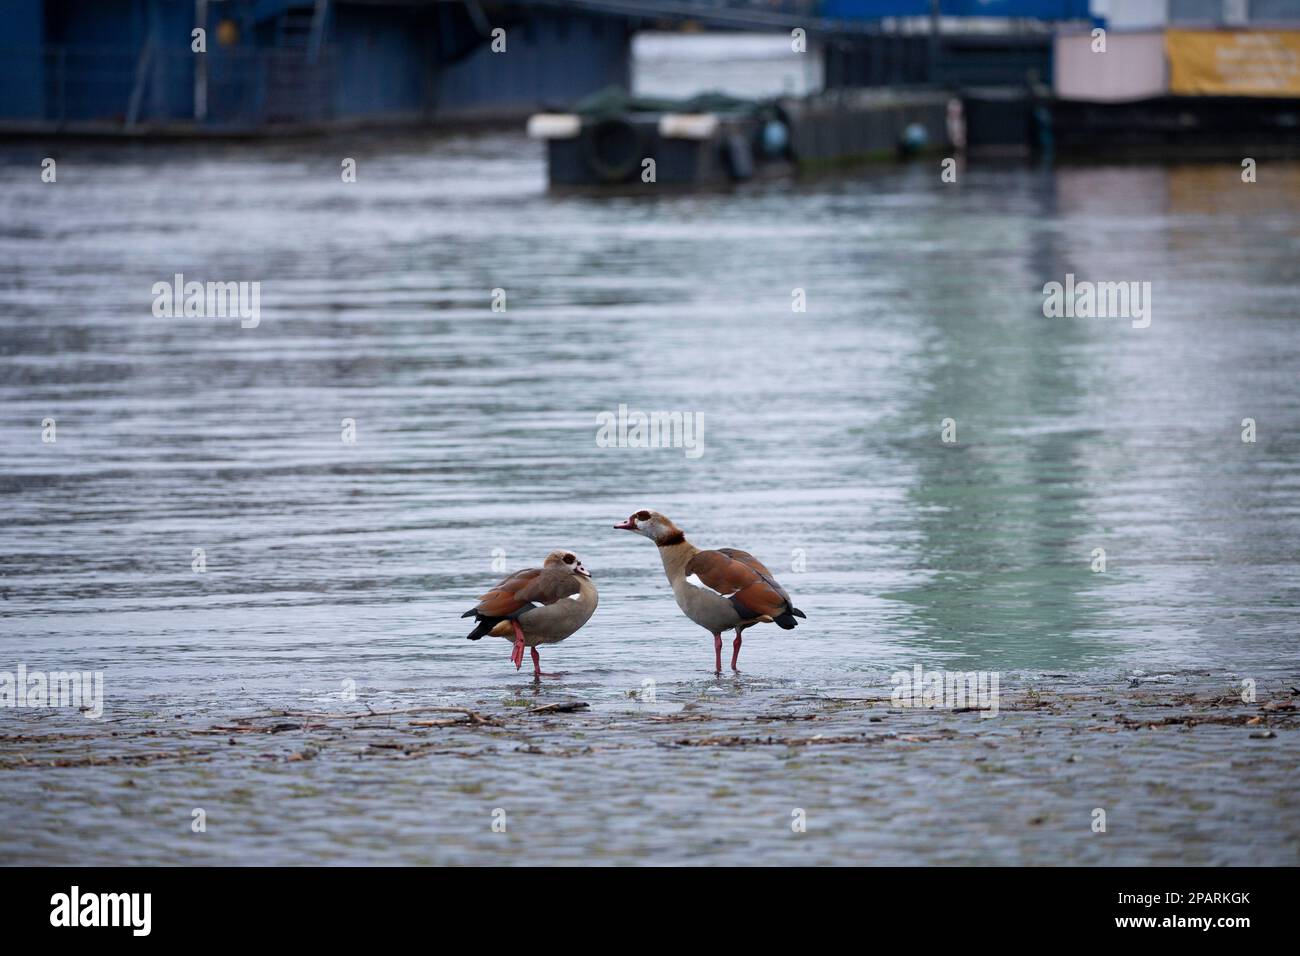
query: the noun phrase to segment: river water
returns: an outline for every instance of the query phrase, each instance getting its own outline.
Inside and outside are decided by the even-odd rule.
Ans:
[[[1296,683],[1300,631],[1300,335],[1294,294],[1300,277],[1300,166],[1264,165],[1253,185],[1233,166],[1047,167],[973,163],[942,183],[937,160],[713,193],[602,197],[548,194],[542,147],[511,132],[473,136],[363,136],[239,146],[57,147],[57,183],[40,182],[41,148],[6,146],[0,171],[0,573],[0,669],[103,670],[105,718],[0,710],[7,755],[41,763],[35,729],[96,734],[85,753],[112,753],[112,720],[138,729],[157,719],[219,726],[236,714],[586,701],[593,740],[653,685],[656,711],[761,712],[774,699],[889,696],[891,672],[916,666],[1002,672],[1009,683],[1121,688],[1143,680],[1198,681],[1231,693],[1248,677],[1264,699]],[[664,765],[661,746],[629,744],[613,758],[577,757],[548,801],[524,767],[483,767],[469,793],[457,781],[469,760],[418,758],[370,770],[370,801],[334,807],[348,785],[301,777],[345,767],[249,760],[176,772],[132,766],[0,770],[0,859],[10,861],[459,862],[612,858],[632,862],[746,862],[787,858],[743,838],[690,843],[675,821],[702,810],[651,795],[678,771],[725,803],[789,770],[743,748],[695,751]],[[760,626],[747,633],[740,675],[712,676],[712,639],[677,612],[651,543],[610,527],[640,507],[665,511],[702,547],[743,547],[765,560],[809,617],[795,632]],[[558,547],[573,548],[596,577],[601,605],[586,629],[542,657],[564,676],[535,687],[500,639],[467,642],[460,614],[497,579]],[[1211,804],[1230,816],[1250,800],[1268,860],[1297,862],[1294,729],[1262,751],[1275,789]],[[866,860],[827,840],[803,862],[1064,862],[1054,841],[961,850],[939,837],[913,845],[876,839]],[[260,282],[260,320],[155,317],[152,286],[179,273],[188,279]],[[1044,283],[1078,279],[1150,283],[1150,320],[1044,317]],[[703,416],[703,450],[600,447],[596,416],[620,407]],[[485,833],[496,784],[553,819],[510,853],[464,838],[456,807]],[[918,777],[903,791],[875,791],[875,810],[840,803],[847,820],[882,812],[966,821],[986,794],[972,781],[941,808]],[[1178,828],[1151,831],[1110,862],[1180,861],[1194,840]],[[1244,862],[1227,836],[1201,847],[1203,862]],[[190,803],[226,822],[192,844]],[[279,811],[286,786],[300,801],[292,826]],[[340,181],[344,157],[357,160],[357,183]],[[839,753],[850,782],[870,775]]]

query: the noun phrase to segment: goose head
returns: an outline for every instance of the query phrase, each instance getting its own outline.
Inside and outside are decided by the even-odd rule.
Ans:
[[[550,553],[545,560],[544,567],[549,570],[553,569],[567,572],[577,576],[591,578],[591,574],[584,567],[581,562],[573,552],[564,550],[557,550]]]
[[[615,529],[628,530],[648,538],[659,544],[673,543],[683,540],[683,533],[667,516],[654,511],[642,510],[635,513],[623,522],[615,525]]]

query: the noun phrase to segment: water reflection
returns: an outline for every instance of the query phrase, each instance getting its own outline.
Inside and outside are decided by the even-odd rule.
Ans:
[[[16,152],[0,170],[0,300],[6,319],[0,367],[5,532],[0,625],[8,654],[111,667],[115,693],[148,697],[165,678],[217,706],[232,694],[330,694],[347,676],[372,689],[450,697],[497,692],[512,679],[505,657],[465,643],[456,617],[492,579],[493,548],[522,568],[559,545],[578,550],[601,584],[601,610],[554,662],[594,700],[619,700],[650,676],[663,686],[705,679],[709,638],[678,615],[652,552],[607,527],[641,506],[672,514],[700,545],[745,547],[766,559],[810,615],[798,632],[747,635],[746,656],[754,675],[798,683],[863,685],[914,661],[1026,670],[1189,666],[1262,667],[1294,660],[1299,394],[1294,306],[1300,172],[1272,165],[1250,186],[1231,167],[1060,169],[971,165],[947,185],[925,164],[749,187],[732,193],[608,199],[548,195],[537,146],[513,135],[348,142],[362,173],[354,189],[336,182],[334,141],[211,152],[165,149],[69,154],[56,189],[41,186]],[[264,281],[261,327],[152,318],[149,288],[175,274]],[[1044,319],[1042,285],[1065,276],[1152,281],[1154,321]],[[597,448],[595,415],[620,405],[706,414],[706,452]],[[58,419],[59,443],[41,444],[39,422]],[[1258,443],[1239,441],[1242,417],[1259,421]],[[340,442],[341,419],[357,421],[356,445]],[[206,548],[208,572],[191,571],[192,548]],[[940,441],[942,419],[956,420],[957,443]],[[492,289],[506,290],[508,311],[491,312]],[[1104,575],[1090,569],[1095,547],[1108,553]],[[806,292],[808,312],[791,311],[794,289]]]

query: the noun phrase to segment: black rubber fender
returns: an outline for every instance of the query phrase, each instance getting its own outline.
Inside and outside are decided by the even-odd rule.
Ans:
[[[591,170],[603,181],[611,183],[626,181],[635,174],[644,158],[641,136],[635,125],[619,118],[606,118],[598,120],[583,130],[581,135],[585,159]]]

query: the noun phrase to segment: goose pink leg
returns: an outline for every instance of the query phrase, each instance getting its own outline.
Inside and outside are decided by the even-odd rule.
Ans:
[[[721,662],[722,637],[720,632],[714,634],[715,662],[715,672],[720,674],[722,669]]]
[[[513,620],[511,622],[516,638],[512,649],[511,660],[515,665],[517,670],[521,669],[525,645],[524,643],[525,639],[521,628],[517,621]]]
[[[737,629],[735,638],[733,642],[733,652],[731,666],[733,670],[738,670],[737,662],[740,651],[742,645],[741,630]]]
[[[534,666],[534,674],[535,680],[544,677],[556,677],[561,675],[543,673],[540,669],[540,659],[538,651],[536,647],[531,648],[531,655]]]

